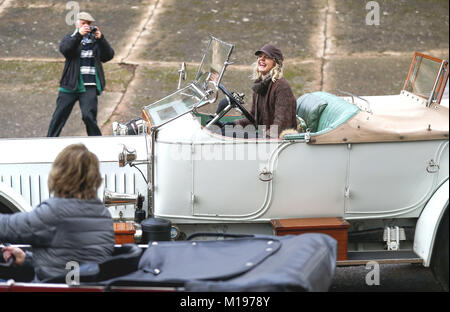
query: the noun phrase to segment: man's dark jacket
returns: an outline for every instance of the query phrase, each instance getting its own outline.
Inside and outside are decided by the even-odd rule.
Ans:
[[[65,56],[65,64],[60,83],[60,87],[76,91],[80,73],[80,61],[82,36],[77,30],[75,33],[66,35],[62,40],[60,44],[60,52]],[[102,37],[94,42],[93,52],[95,59],[95,64],[101,85],[101,90],[105,90],[105,77],[102,65],[102,63],[107,62],[114,57],[114,51],[102,33]]]
[[[15,244],[32,244],[32,254],[27,252],[26,262],[32,258],[31,263],[35,270],[37,281],[69,273],[66,264],[71,261],[75,261],[80,264],[84,262],[102,262],[109,258],[112,254],[115,245],[113,222],[110,212],[99,199],[81,200],[74,198],[63,198],[53,197],[44,201],[30,212],[21,212],[13,214],[0,214],[0,241]]]

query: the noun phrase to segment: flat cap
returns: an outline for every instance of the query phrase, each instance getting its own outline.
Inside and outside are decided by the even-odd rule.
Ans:
[[[87,20],[85,21],[95,22],[95,20],[92,16],[92,15],[86,12],[80,12],[79,14],[78,12],[77,19],[80,20]]]

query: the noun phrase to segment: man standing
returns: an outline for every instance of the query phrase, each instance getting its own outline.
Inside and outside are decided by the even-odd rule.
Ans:
[[[65,35],[60,44],[60,52],[65,56],[65,64],[60,83],[59,91],[55,111],[51,119],[47,135],[49,137],[58,137],[68,118],[76,101],[78,100],[82,114],[82,118],[89,136],[100,136],[101,132],[97,124],[97,113],[98,101],[97,96],[101,94],[105,87],[105,78],[102,63],[107,62],[112,59],[114,55],[114,51],[109,44],[97,26],[92,27],[91,24],[96,21],[88,12],[79,12],[76,24],[77,28],[74,33]]]

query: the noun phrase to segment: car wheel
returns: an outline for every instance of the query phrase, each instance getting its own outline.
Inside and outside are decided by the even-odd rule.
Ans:
[[[445,291],[449,291],[449,217],[448,206],[447,206],[437,232],[435,243],[433,249],[432,257],[430,265],[433,273],[438,282],[441,284]]]

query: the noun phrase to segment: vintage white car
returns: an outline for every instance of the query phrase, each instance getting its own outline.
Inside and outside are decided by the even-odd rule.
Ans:
[[[344,91],[340,96],[324,92],[315,92],[303,95],[297,100],[297,111],[307,124],[307,131],[287,134],[281,138],[261,135],[262,130],[227,128],[238,135],[222,135],[216,121],[237,118],[224,115],[233,107],[252,118],[242,104],[242,98],[237,92],[229,92],[221,83],[234,46],[211,37],[194,81],[157,102],[143,107],[143,118],[125,125],[114,124],[115,136],[14,139],[0,139],[0,212],[7,213],[30,210],[48,197],[47,176],[53,161],[60,150],[69,144],[82,142],[100,158],[104,182],[98,195],[106,201],[115,220],[135,224],[137,242],[145,231],[140,224],[144,213],[155,220],[169,220],[171,239],[178,240],[196,232],[283,234],[297,234],[311,231],[328,233],[338,240],[338,265],[361,264],[374,259],[380,262],[419,262],[432,269],[448,286],[448,248],[449,148],[448,61],[415,52],[403,89],[396,95],[358,96]],[[223,91],[230,104],[219,114],[211,116],[200,112],[203,107],[216,106],[218,93]],[[241,137],[240,130],[247,130],[248,137]],[[143,204],[136,204],[141,196],[145,197]],[[127,135],[133,131],[139,135]]]

